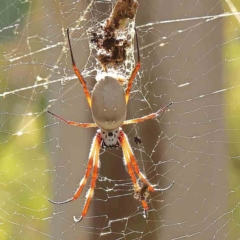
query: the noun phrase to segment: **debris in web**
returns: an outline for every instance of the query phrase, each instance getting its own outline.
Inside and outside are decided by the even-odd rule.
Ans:
[[[135,0],[118,0],[109,18],[106,19],[104,23],[94,27],[94,28],[89,31],[90,39],[90,47],[96,50],[96,57],[101,65],[105,72],[107,72],[109,67],[113,67],[114,69],[125,66],[132,61],[133,52],[134,45],[133,43],[135,31],[135,19],[138,6],[138,2]]]

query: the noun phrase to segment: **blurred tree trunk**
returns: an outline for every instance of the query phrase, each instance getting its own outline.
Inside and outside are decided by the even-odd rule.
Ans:
[[[170,137],[176,135],[173,142],[169,141],[161,141],[153,155],[153,162],[158,163],[159,159],[166,161],[170,159],[181,164],[177,165],[166,175],[169,169],[174,166],[171,162],[161,165],[157,168],[157,172],[165,177],[161,182],[161,187],[166,186],[174,179],[176,183],[173,188],[158,197],[163,203],[151,203],[150,207],[158,210],[170,203],[170,207],[165,208],[154,215],[154,221],[147,221],[139,215],[135,217],[130,217],[127,223],[123,220],[110,225],[106,232],[111,230],[111,234],[104,236],[103,239],[115,239],[125,228],[143,231],[142,239],[169,239],[180,237],[188,233],[201,232],[191,239],[206,239],[216,234],[216,229],[220,229],[225,220],[224,217],[210,229],[211,220],[206,221],[203,227],[200,223],[215,207],[221,205],[221,211],[214,215],[216,219],[227,210],[227,200],[219,189],[213,189],[203,180],[207,179],[211,182],[223,182],[227,184],[227,173],[217,173],[206,168],[201,172],[199,166],[203,168],[205,161],[210,161],[210,165],[223,169],[227,167],[225,159],[207,155],[203,153],[199,154],[202,150],[207,153],[215,153],[216,145],[210,143],[203,137],[195,140],[190,137],[204,134],[223,127],[223,121],[219,120],[214,124],[200,124],[194,127],[186,127],[188,122],[192,123],[202,118],[206,114],[210,114],[212,119],[222,119],[223,112],[222,108],[215,112],[211,109],[203,109],[213,103],[223,102],[223,94],[216,94],[210,98],[198,98],[201,94],[205,94],[222,88],[223,83],[222,79],[221,50],[215,47],[222,42],[222,25],[220,20],[205,24],[200,18],[196,24],[203,23],[194,30],[189,33],[179,34],[178,30],[186,29],[190,26],[194,26],[195,22],[189,22],[153,25],[152,35],[150,34],[141,41],[141,31],[144,27],[139,30],[140,46],[143,47],[165,36],[169,37],[166,42],[170,44],[163,47],[157,46],[164,41],[157,43],[152,55],[149,47],[141,51],[141,55],[145,56],[142,60],[142,70],[148,70],[140,81],[142,86],[141,90],[145,92],[150,105],[156,104],[158,109],[171,101],[175,102],[168,113],[164,114],[164,122],[178,122],[177,126],[173,124],[168,125],[155,122],[144,123],[136,129],[142,138],[145,150],[150,152],[161,134]],[[137,15],[136,26],[158,21],[185,18],[185,14],[191,12],[187,17],[205,16],[209,14],[209,9],[213,9],[211,15],[223,13],[218,0],[202,2],[201,7],[193,7],[187,3],[182,2],[180,9],[173,1],[154,1],[139,1],[139,9]],[[118,219],[131,215],[136,208],[136,204],[131,196],[125,197],[107,198],[105,204],[107,220]],[[122,164],[120,150],[116,161],[115,153],[103,153],[101,175],[115,179],[124,179],[129,178]],[[136,110],[143,109],[146,104],[130,100],[128,118],[135,116]],[[217,151],[219,156],[227,156],[226,149],[223,143],[217,145]],[[178,223],[188,221],[186,225],[177,224],[169,227],[160,227],[168,222],[163,219],[168,219],[170,223],[174,220]],[[173,145],[176,140],[176,146],[179,146],[187,151],[192,149],[192,154],[185,154],[183,160],[181,151]],[[217,139],[224,139],[223,133],[218,132],[212,135]],[[193,110],[193,113],[180,118],[177,113],[186,113]],[[180,88],[175,87],[188,82],[193,82],[187,87]],[[192,217],[194,211],[201,212],[201,218],[196,213],[196,218]],[[184,192],[185,196],[181,201],[175,202]],[[188,136],[185,142],[178,136]],[[196,192],[201,193],[202,198],[196,198]],[[140,237],[132,233],[129,239]],[[185,100],[197,97],[192,103]],[[194,113],[195,108],[202,108],[203,110]],[[154,179],[154,174],[147,175],[149,179]],[[99,227],[100,222],[95,218],[95,224]],[[215,49],[208,55],[204,56],[210,49]],[[150,163],[143,166],[147,169],[151,167]],[[203,36],[210,32],[210,36],[205,38]],[[197,221],[200,222],[195,226],[190,226]],[[95,209],[102,205],[94,204]],[[126,127],[124,131],[128,132],[130,128]],[[206,198],[206,204],[200,204]],[[189,164],[185,171],[183,166]],[[217,66],[217,70],[209,71]],[[174,33],[174,38],[168,36]],[[198,154],[193,154],[196,148]],[[195,42],[199,46],[192,46]],[[127,231],[122,234],[126,237]],[[154,94],[162,97],[157,98]],[[171,181],[164,181],[165,178]],[[198,180],[198,174],[201,176]]]
[[[171,239],[193,234],[192,239],[209,239],[216,235],[216,229],[221,229],[226,219],[222,216],[227,210],[227,199],[221,189],[211,187],[213,183],[221,183],[227,185],[227,172],[216,171],[216,169],[227,169],[227,162],[225,158],[215,156],[227,156],[223,133],[215,130],[224,128],[222,106],[215,110],[211,105],[223,103],[223,94],[214,94],[210,97],[199,97],[223,88],[223,76],[222,53],[221,48],[215,47],[222,44],[222,19],[206,23],[200,19],[197,21],[154,25],[153,33],[147,40],[144,45],[157,41],[155,34],[167,38],[164,42],[170,43],[163,47],[158,47],[156,43],[153,59],[148,54],[151,49],[146,49],[145,56],[149,56],[150,61],[144,61],[144,65],[149,64],[144,68],[151,69],[151,75],[141,80],[144,85],[150,80],[157,79],[147,90],[163,97],[155,99],[154,94],[148,94],[150,104],[156,103],[160,107],[172,101],[176,102],[171,107],[170,112],[164,114],[163,123],[172,123],[176,122],[179,124],[162,124],[150,123],[140,130],[144,140],[144,144],[154,145],[159,134],[163,131],[163,137],[170,138],[176,136],[169,141],[165,141],[157,147],[154,156],[155,161],[165,161],[172,160],[178,162],[177,166],[171,162],[158,166],[158,173],[163,174],[168,179],[175,180],[175,186],[159,197],[165,202],[154,205],[157,210],[169,204],[169,206],[157,212],[155,220],[148,222],[144,228],[146,236],[142,239]],[[201,1],[200,5],[194,7],[186,1],[182,2],[181,6],[174,1],[160,1],[154,0],[149,2],[141,1],[137,17],[137,26],[157,21],[180,19],[186,18],[222,14],[221,5],[218,0],[208,1]],[[215,122],[188,126],[188,123],[200,122],[207,116],[211,119],[219,119]],[[213,214],[212,218],[206,218],[217,206],[221,206],[221,210]],[[177,30],[183,30],[196,24],[196,28],[181,34]],[[223,239],[226,232],[222,229],[216,239]],[[216,144],[209,139],[221,139],[220,143]],[[188,86],[180,88],[178,86],[190,82]],[[204,133],[209,137],[190,138],[196,136],[204,136]],[[213,168],[204,167],[206,162]],[[135,106],[131,109],[138,109],[142,106]],[[160,186],[167,186],[164,180]],[[215,226],[209,227],[213,221]],[[211,220],[221,218],[216,222]],[[165,223],[169,227],[162,227]],[[186,101],[191,98],[194,101]],[[183,222],[187,224],[176,224]],[[170,33],[174,37],[169,37]],[[182,112],[186,114],[181,116]],[[206,202],[202,204],[205,198]],[[186,138],[179,137],[186,136]]]

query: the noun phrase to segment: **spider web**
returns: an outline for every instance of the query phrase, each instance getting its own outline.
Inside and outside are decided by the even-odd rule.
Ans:
[[[1,106],[0,130],[0,182],[1,186],[0,211],[0,239],[219,239],[240,239],[239,190],[240,183],[239,172],[239,65],[239,43],[240,5],[238,0],[191,0],[152,0],[146,1],[140,0],[136,20],[141,56],[141,69],[134,83],[129,102],[127,119],[143,116],[156,111],[172,101],[172,106],[156,119],[124,127],[124,131],[128,136],[140,168],[146,175],[151,183],[163,188],[175,181],[174,186],[167,191],[151,193],[148,198],[149,212],[145,219],[141,203],[135,199],[132,182],[123,164],[121,149],[102,150],[100,156],[101,165],[94,196],[87,216],[79,223],[73,222],[73,216],[80,216],[89,182],[78,200],[64,205],[53,205],[48,200],[62,201],[72,196],[84,174],[92,139],[97,129],[84,129],[68,126],[46,113],[47,109],[67,119],[82,122],[92,122],[91,113],[81,86],[73,72],[66,37],[66,29],[70,27],[71,39],[75,60],[90,89],[94,87],[96,73],[101,71],[96,63],[94,51],[89,48],[89,38],[87,31],[101,23],[109,16],[116,1],[75,1],[45,0],[39,1],[5,0],[0,3],[1,64],[0,99]],[[134,141],[134,137],[140,138],[142,143],[137,145]]]

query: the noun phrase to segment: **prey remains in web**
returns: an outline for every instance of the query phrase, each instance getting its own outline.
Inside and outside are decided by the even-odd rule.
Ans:
[[[92,30],[89,31],[91,40],[92,46],[97,52],[96,56],[101,65],[106,73],[110,67],[117,68],[126,64],[126,60],[131,60],[130,54],[131,55],[133,51],[132,46],[133,48],[134,31],[135,23],[135,19],[138,6],[138,2],[135,0],[118,0],[115,5],[109,18],[100,26],[96,27]]]
[[[137,32],[135,33],[136,39],[138,61],[128,81],[127,89],[125,91],[121,85],[117,76],[115,78],[107,76],[96,83],[91,95],[85,81],[75,63],[72,50],[69,34],[69,29],[67,29],[67,34],[73,69],[79,80],[82,86],[88,103],[91,110],[94,123],[82,123],[66,120],[59,116],[49,111],[47,112],[67,124],[84,128],[97,127],[99,128],[93,140],[89,155],[89,159],[84,177],[81,179],[79,186],[74,195],[74,196],[64,201],[59,202],[48,200],[52,203],[57,204],[64,204],[77,199],[80,195],[87,182],[87,180],[92,172],[90,188],[87,192],[86,196],[86,200],[80,217],[74,217],[74,221],[77,222],[81,221],[87,214],[93,196],[97,178],[98,178],[99,156],[100,148],[116,148],[121,146],[123,151],[124,163],[133,183],[135,194],[139,191],[138,198],[141,202],[146,213],[148,209],[148,206],[146,200],[146,192],[163,191],[172,187],[173,183],[165,189],[159,189],[150,183],[144,175],[139,169],[136,159],[127,137],[121,127],[124,125],[137,123],[156,118],[173,103],[168,104],[156,112],[142,117],[129,120],[126,120],[127,108],[132,85],[136,75],[140,68],[140,56],[138,42]],[[141,181],[144,187],[142,190],[139,186],[136,174]]]

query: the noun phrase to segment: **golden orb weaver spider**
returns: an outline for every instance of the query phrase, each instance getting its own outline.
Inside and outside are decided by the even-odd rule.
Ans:
[[[66,124],[86,128],[95,127],[99,127],[95,136],[90,150],[89,158],[85,174],[80,183],[73,197],[61,202],[49,201],[55,204],[64,204],[77,199],[81,193],[86,184],[87,180],[93,167],[93,171],[90,188],[86,195],[86,200],[80,218],[73,217],[75,222],[79,222],[87,214],[94,191],[96,185],[96,181],[98,177],[99,157],[100,147],[117,147],[121,145],[123,151],[124,161],[125,165],[133,183],[135,191],[140,190],[135,174],[137,175],[145,186],[145,191],[165,191],[173,186],[174,182],[166,188],[162,189],[157,189],[149,182],[141,171],[140,171],[127,137],[120,126],[142,122],[156,117],[163,111],[173,103],[171,103],[160,109],[156,112],[136,119],[126,120],[127,105],[133,81],[140,67],[140,57],[137,32],[135,32],[138,58],[138,62],[134,69],[128,82],[127,88],[125,92],[124,91],[118,80],[112,77],[106,77],[95,84],[91,96],[84,79],[76,66],[72,50],[69,33],[69,29],[67,29],[67,34],[71,58],[73,69],[83,87],[84,92],[92,112],[92,116],[95,123],[82,123],[66,120],[59,116],[49,111],[46,111]],[[145,198],[140,198],[143,207],[146,213],[148,206]]]

